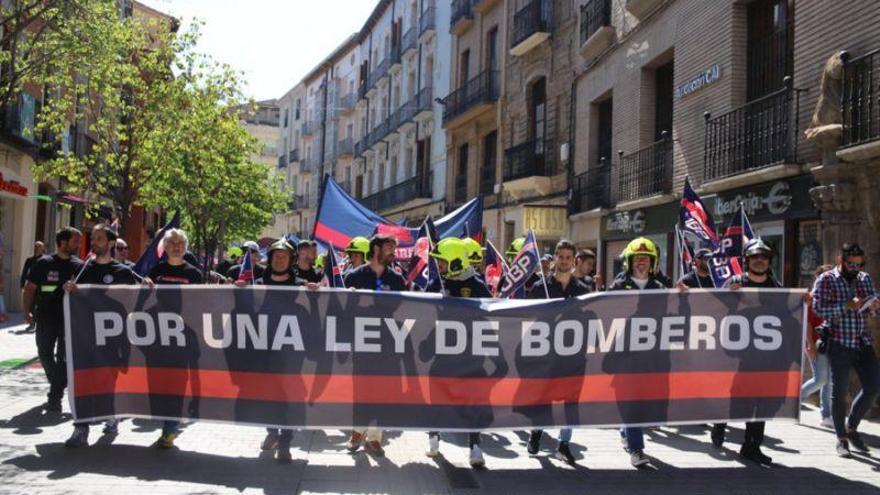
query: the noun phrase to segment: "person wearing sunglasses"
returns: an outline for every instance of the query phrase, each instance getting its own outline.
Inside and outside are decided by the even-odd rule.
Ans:
[[[131,269],[133,269],[136,264],[128,259],[129,253],[129,248],[125,240],[120,238],[116,240],[115,249],[115,257],[116,261]]]
[[[819,275],[812,290],[812,303],[814,311],[825,320],[830,336],[827,352],[831,370],[831,382],[832,418],[838,440],[836,449],[838,456],[851,458],[850,445],[863,452],[868,452],[868,448],[857,431],[860,421],[875,402],[880,392],[880,369],[873,347],[871,332],[865,322],[869,315],[877,316],[880,308],[875,287],[868,273],[863,270],[865,263],[864,250],[857,244],[843,244],[836,268]],[[855,369],[862,387],[852,403],[848,416],[846,410],[850,369]]]

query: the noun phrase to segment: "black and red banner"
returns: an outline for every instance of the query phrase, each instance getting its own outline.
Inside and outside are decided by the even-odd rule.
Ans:
[[[802,292],[788,289],[610,292],[569,300],[532,301],[466,300],[419,294],[378,293],[331,289],[313,291],[280,287],[85,287],[65,299],[69,383],[73,414],[78,420],[114,417],[185,418],[301,428],[376,426],[395,429],[478,430],[566,426],[649,425],[798,417],[804,323]]]

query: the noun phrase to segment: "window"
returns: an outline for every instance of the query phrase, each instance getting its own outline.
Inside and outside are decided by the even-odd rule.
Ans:
[[[283,114],[283,127],[286,128],[288,127],[288,108],[285,108]]]
[[[297,98],[296,102],[295,113],[295,120],[298,121],[300,120],[301,112],[301,100]]]
[[[470,79],[469,75],[470,55],[470,50],[468,49],[462,52],[460,56],[459,69],[459,87],[463,87],[468,80]]]
[[[529,129],[530,138],[533,140],[536,154],[541,156],[544,152],[544,147],[546,136],[546,82],[544,78],[540,78],[532,84],[530,94],[530,106],[529,110],[530,114]]]
[[[748,27],[747,38],[747,99],[752,100],[773,92],[783,87],[783,80],[785,76],[793,74],[793,8],[790,4],[794,0],[757,0],[747,6]]]
[[[496,177],[497,143],[497,132],[493,131],[484,137],[483,144],[483,162],[481,168],[480,192],[483,194],[493,194]]]
[[[486,67],[490,70],[498,70],[497,49],[498,28],[495,26],[487,33],[487,40]]]
[[[598,109],[598,117],[597,121],[598,125],[597,142],[595,159],[597,164],[603,157],[608,165],[612,161],[613,106],[613,100],[608,98],[597,105]]]
[[[655,74],[655,101],[654,140],[659,142],[663,131],[667,131],[671,136],[673,120],[673,93],[674,89],[673,66],[673,60],[656,69]]]

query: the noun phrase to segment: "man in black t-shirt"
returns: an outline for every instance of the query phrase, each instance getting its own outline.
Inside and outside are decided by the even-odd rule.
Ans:
[[[317,245],[315,241],[311,240],[301,240],[297,246],[297,257],[294,269],[298,282],[303,285],[320,283],[324,276],[323,272],[315,270],[315,262],[317,258]]]
[[[20,280],[20,286],[23,290],[26,284],[28,274],[33,266],[45,253],[45,247],[44,243],[40,241],[36,241],[34,245],[34,255],[26,260],[21,273]],[[34,323],[29,323],[26,329],[26,332],[32,332],[36,329]]]
[[[372,237],[369,247],[370,251],[369,262],[347,273],[344,279],[345,288],[381,291],[406,291],[405,279],[390,267],[395,259],[396,239],[389,236],[377,234]],[[357,451],[366,439],[365,450],[377,457],[385,456],[381,443],[382,439],[382,430],[375,428],[368,428],[364,431],[353,430],[348,443],[348,451],[353,452]]]
[[[27,276],[27,281],[22,291],[22,306],[27,324],[37,324],[36,341],[39,358],[50,385],[46,410],[50,412],[61,412],[61,402],[67,381],[66,359],[64,342],[63,291],[62,287],[65,282],[77,275],[82,267],[82,262],[75,255],[79,250],[82,235],[80,231],[71,227],[64,227],[55,234],[56,254],[49,256],[44,256],[34,263]]]
[[[132,285],[138,283],[140,278],[130,268],[112,258],[113,246],[117,239],[117,234],[109,227],[103,224],[93,226],[91,237],[91,251],[94,255],[94,259],[84,266],[76,280],[68,280],[64,285],[64,290],[71,293],[78,290],[78,284],[111,285]],[[74,425],[74,431],[70,438],[65,442],[65,446],[71,448],[88,447],[89,422],[76,421]],[[114,419],[106,422],[103,434],[113,437],[118,433],[118,420]]]
[[[573,270],[576,257],[576,247],[569,240],[560,240],[555,247],[554,256],[555,271],[546,279],[546,291],[544,281],[539,281],[527,294],[528,299],[562,298],[566,299],[580,296],[590,292],[590,288],[577,278]],[[562,428],[559,433],[556,457],[570,465],[574,465],[576,460],[570,449],[569,443],[572,436],[572,428]],[[533,455],[538,453],[543,430],[537,429],[531,431],[528,446],[528,452]]]
[[[157,285],[177,285],[200,284],[204,281],[201,271],[184,260],[188,244],[188,240],[183,230],[179,229],[171,229],[165,233],[162,241],[167,258],[150,270],[148,278]],[[179,433],[179,421],[173,420],[165,420],[161,435],[155,446],[161,449],[168,449],[173,448],[175,440]]]
[[[772,276],[770,269],[773,253],[772,249],[759,238],[749,241],[744,250],[744,255],[746,270],[745,274],[732,277],[727,281],[724,287],[736,290],[742,287],[753,288],[778,288],[782,285]],[[764,438],[765,421],[759,421],[747,422],[742,446],[739,454],[744,458],[762,465],[771,465],[772,459],[761,451],[760,447]],[[726,423],[713,424],[711,436],[712,444],[719,448],[723,445],[725,439]]]
[[[260,250],[258,244],[252,241],[247,241],[242,246],[245,250],[245,255],[251,257],[251,264],[253,271],[255,280],[263,277],[265,266],[260,264],[261,258]],[[237,264],[229,269],[229,270],[226,274],[228,283],[233,283],[237,281],[242,268],[242,264]]]
[[[702,248],[696,251],[694,258],[694,270],[680,278],[676,285],[679,289],[696,288],[714,288],[714,282],[709,270],[709,261],[712,257],[712,251],[706,248]]]

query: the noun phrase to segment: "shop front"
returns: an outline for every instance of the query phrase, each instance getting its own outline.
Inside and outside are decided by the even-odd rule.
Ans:
[[[810,287],[814,270],[821,264],[823,257],[821,242],[821,224],[819,212],[815,208],[808,190],[815,185],[812,175],[803,175],[792,178],[775,180],[743,188],[724,191],[702,198],[714,218],[718,231],[723,231],[741,203],[755,233],[774,249],[777,253],[772,266],[774,273],[783,285],[790,287]]]
[[[679,202],[672,202],[647,208],[612,212],[602,218],[601,233],[601,265],[599,269],[607,281],[613,280],[616,274],[623,271],[623,261],[620,256],[629,242],[638,237],[644,237],[653,241],[660,250],[659,270],[674,277],[675,262],[674,237],[675,226],[678,222]]]
[[[0,166],[0,276],[2,276],[0,293],[3,297],[3,305],[6,312],[18,311],[20,307],[20,292],[19,281],[20,271],[26,259],[32,254],[36,216],[36,199],[30,183],[10,168]]]

